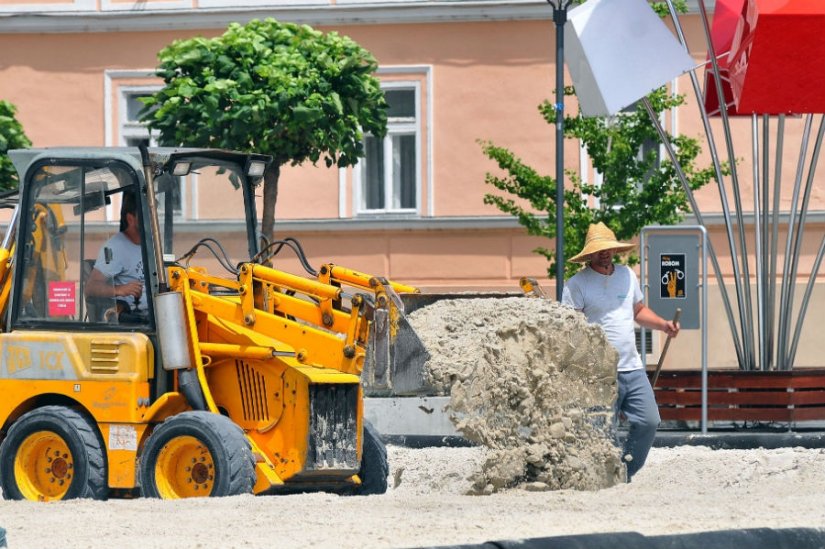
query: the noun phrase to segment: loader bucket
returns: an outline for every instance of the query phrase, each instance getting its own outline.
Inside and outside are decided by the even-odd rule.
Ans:
[[[431,388],[427,379],[425,366],[430,357],[417,334],[412,328],[403,311],[393,305],[388,308],[375,308],[370,326],[369,342],[366,351],[365,365],[361,377],[365,395],[372,396],[393,396],[426,394]]]
[[[522,293],[466,293],[424,294],[420,293],[398,294],[402,305],[398,307],[393,304],[383,309],[376,307],[370,328],[370,335],[362,377],[362,385],[366,396],[406,396],[435,394],[428,375],[426,365],[430,357],[420,338],[408,321],[406,316],[417,310],[445,299],[464,299],[493,298],[522,296]]]

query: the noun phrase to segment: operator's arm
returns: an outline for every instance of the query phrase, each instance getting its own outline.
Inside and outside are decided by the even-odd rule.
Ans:
[[[638,302],[634,307],[634,318],[637,323],[642,326],[649,329],[660,330],[664,332],[671,337],[676,337],[680,329],[679,322],[675,323],[672,321],[665,320],[641,302]]]
[[[84,292],[87,297],[104,297],[113,298],[129,296],[133,296],[137,302],[142,292],[142,283],[138,281],[134,281],[119,285],[115,285],[102,273],[98,269],[93,269],[86,283]]]

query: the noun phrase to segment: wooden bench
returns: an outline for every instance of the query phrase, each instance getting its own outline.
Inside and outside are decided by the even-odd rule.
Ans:
[[[825,369],[798,369],[790,371],[772,372],[727,370],[708,371],[708,421],[749,421],[788,422],[825,420]],[[669,370],[661,372],[655,388],[656,397],[662,420],[700,421],[701,417],[701,371]]]

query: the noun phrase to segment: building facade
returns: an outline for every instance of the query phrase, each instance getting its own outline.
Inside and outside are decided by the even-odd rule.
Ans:
[[[539,116],[537,105],[553,96],[555,68],[555,35],[551,5],[540,0],[273,0],[1,0],[0,5],[0,97],[17,105],[18,117],[35,147],[133,145],[152,138],[136,118],[140,97],[158,89],[161,83],[154,73],[157,52],[176,39],[219,35],[229,23],[267,17],[302,23],[349,36],[373,53],[379,64],[378,74],[391,106],[388,136],[382,140],[366,138],[367,157],[358,166],[341,170],[309,165],[282,169],[275,233],[299,239],[313,264],[329,261],[416,285],[427,291],[518,290],[518,279],[524,275],[543,279],[548,293],[555,292],[544,259],[531,250],[554,243],[528,236],[515,220],[484,204],[485,174],[498,168],[481,153],[480,139],[506,147],[544,174],[554,173],[554,128]],[[188,180],[175,199],[174,210],[200,234],[209,233],[232,242],[238,216],[221,208],[219,200]],[[810,274],[825,225],[825,192],[819,184],[813,194],[798,275],[800,288]],[[709,186],[696,194],[727,280],[732,281],[718,190]],[[717,366],[733,366],[735,361],[715,279],[710,278],[710,345]],[[819,283],[809,312],[798,362],[814,365],[822,353],[812,328],[824,321],[825,283]],[[669,130],[699,137],[703,127],[689,93],[690,81],[684,77],[673,83],[674,90],[688,94],[689,104],[665,118]],[[685,333],[671,348],[668,366],[691,367],[698,364],[698,333]],[[693,57],[701,64],[706,56],[700,21],[695,9],[682,18]],[[566,168],[593,179],[586,157],[575,142],[565,144]],[[786,141],[789,152],[801,138],[801,120],[789,120]],[[785,181],[793,181],[796,157],[784,161]],[[782,190],[782,206],[787,212],[792,200],[792,184]],[[736,135],[747,136],[749,120],[734,122]],[[745,140],[740,170],[748,174],[750,158]],[[285,256],[279,266],[299,272],[298,262]],[[742,189],[743,204],[752,204],[752,192]],[[661,342],[655,339],[652,361]]]

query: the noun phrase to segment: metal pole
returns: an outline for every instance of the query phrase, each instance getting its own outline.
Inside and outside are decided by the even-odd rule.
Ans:
[[[666,152],[672,163],[690,203],[692,209],[700,225],[703,226],[704,222],[695,200],[694,196],[684,173],[679,163],[671,142],[668,138],[666,133],[662,127],[649,100],[645,97],[642,102],[655,126]],[[707,245],[719,285],[722,287],[724,283],[721,273],[722,272],[716,255],[709,240],[708,239]],[[736,336],[736,330],[730,313],[728,317],[734,338],[734,342],[738,344],[739,340]],[[742,364],[740,355],[740,365]],[[723,297],[727,294],[723,293]]]
[[[702,434],[707,434],[708,414],[708,382],[707,341],[708,337],[707,333],[708,297],[707,272],[707,264],[708,246],[709,242],[706,228],[703,226],[698,227],[702,234],[703,257],[702,264],[702,316],[701,341],[702,394],[701,430]]]
[[[748,262],[748,257],[740,190],[736,166],[736,159],[730,129],[730,124],[722,87],[717,59],[711,36],[707,13],[704,0],[698,1],[709,54],[712,63],[717,94],[720,99],[720,112],[723,125],[733,190],[735,213],[738,227],[739,245],[742,261],[742,280],[736,274],[736,282],[737,288],[741,288],[740,298],[744,297],[744,307],[740,299],[740,315],[742,319],[742,331],[746,364],[744,369],[749,370],[754,369],[754,346],[752,324],[752,306],[750,292],[750,278]],[[736,256],[736,250],[732,248],[732,258]]]
[[[791,325],[790,313],[793,307],[793,303],[799,259],[801,251],[806,219],[817,165],[825,132],[825,114],[820,118],[820,124],[808,170],[808,175],[800,212],[797,224],[795,241],[792,254],[792,263],[788,287],[787,308],[789,316],[786,321],[786,335],[784,339],[786,348],[785,361],[789,370],[794,366],[787,348],[791,332]],[[796,321],[797,326],[801,325],[803,319],[801,315]]]
[[[564,248],[564,29],[567,19],[567,10],[572,0],[561,1],[557,4],[549,0],[547,1],[553,8],[553,20],[555,25],[556,39],[556,130],[555,134],[556,138],[556,247],[555,259],[556,263],[556,298],[559,302],[562,300],[563,292],[565,265]]]
[[[795,217],[798,204],[801,182],[810,135],[812,122],[812,113],[806,116],[797,169],[789,214],[784,260],[784,264],[780,294],[780,311],[778,329],[778,341],[776,355],[777,370],[787,370],[786,357],[786,326],[792,305],[787,302],[788,287],[791,268],[792,245],[795,226]]]
[[[724,178],[708,115],[704,107],[703,96],[698,78],[693,70],[689,74],[708,142],[708,146],[716,175],[717,186],[720,196],[728,241],[731,252],[731,257],[735,279],[738,280],[739,276],[738,260],[733,235],[726,190],[724,184]],[[740,328],[736,323],[727,289],[721,273],[715,251],[711,245],[709,250],[715,270],[719,288],[732,334],[735,349],[740,367],[744,366],[745,362],[743,347],[739,335]],[[680,42],[689,54],[689,50],[679,18],[672,0],[666,0],[673,24]],[[742,302],[741,287],[737,282],[735,287],[740,308],[740,325],[743,319],[741,306]],[[698,222],[703,224],[700,213],[693,206]]]
[[[769,296],[768,301],[770,309],[767,316],[768,322],[768,352],[769,370],[774,366],[773,362],[775,326],[777,322],[776,315],[776,286],[778,251],[778,235],[780,219],[780,204],[782,163],[785,121],[785,115],[779,115],[778,120],[775,170],[773,204],[771,224],[770,253],[770,269],[768,274],[769,288]]]
[[[649,285],[646,274],[647,258],[646,227],[642,229],[640,236],[640,275],[642,296],[648,296],[648,285]],[[642,362],[645,368],[647,368],[646,335],[646,329],[644,326],[640,326],[640,334],[641,354]],[[648,304],[646,300],[644,304]]]
[[[760,366],[763,371],[767,371],[770,360],[769,341],[772,333],[768,330],[769,323],[768,316],[770,312],[768,301],[768,280],[767,273],[769,262],[769,245],[768,230],[770,186],[769,181],[769,149],[770,117],[766,113],[763,117],[763,128],[762,161],[763,165],[762,180],[761,242],[762,246],[761,263],[761,296],[760,303],[762,318],[762,325],[760,337]]]
[[[808,307],[812,292],[814,288],[817,274],[819,270],[825,254],[825,237],[823,237],[815,260],[813,266],[805,292],[803,296],[799,315],[794,332],[790,351],[788,355],[790,364],[794,362],[801,333],[802,325],[807,312]]]
[[[764,370],[765,358],[764,337],[763,276],[762,248],[760,212],[760,177],[758,115],[752,114],[753,180],[754,224],[756,289],[757,293],[757,333],[759,337],[757,345],[759,360],[757,367]]]

